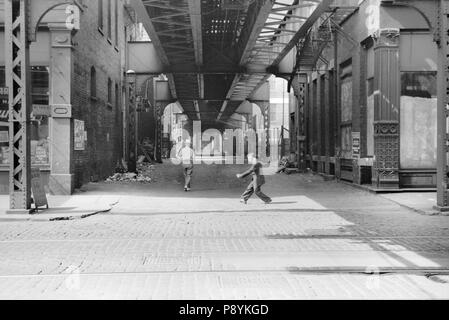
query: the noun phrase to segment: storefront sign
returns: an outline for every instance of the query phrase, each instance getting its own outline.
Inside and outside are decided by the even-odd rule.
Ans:
[[[84,121],[74,119],[74,150],[79,151],[84,151],[85,149],[86,134],[85,133],[85,125]]]
[[[0,96],[4,96],[2,95],[8,96],[9,92],[8,88],[6,87],[0,87]]]
[[[0,131],[0,143],[8,143],[9,141],[9,132],[7,131]]]
[[[8,93],[8,88],[0,87],[0,122],[7,122],[9,117],[9,112]]]
[[[353,159],[359,159],[360,157],[360,132],[352,132],[352,147]]]
[[[33,104],[32,107],[33,109],[32,114],[35,116],[45,116],[50,117],[51,115],[51,109],[49,105],[41,105]]]

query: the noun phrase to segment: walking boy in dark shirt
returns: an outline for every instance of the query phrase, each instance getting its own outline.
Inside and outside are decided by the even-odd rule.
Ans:
[[[262,164],[257,158],[254,154],[248,154],[248,160],[250,164],[252,164],[251,168],[245,172],[241,174],[237,174],[237,178],[241,179],[246,177],[252,175],[252,180],[246,190],[243,194],[240,201],[246,205],[250,197],[255,193],[264,203],[268,204],[272,202],[272,199],[266,195],[261,191],[261,187],[265,184],[265,177],[261,173]]]

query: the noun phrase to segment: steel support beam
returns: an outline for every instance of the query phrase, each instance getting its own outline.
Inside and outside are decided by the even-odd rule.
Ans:
[[[170,65],[168,57],[162,45],[157,32],[149,16],[146,8],[143,1],[137,0],[139,1],[130,1],[130,4],[136,13],[138,20],[142,22],[151,40],[154,44],[155,49],[164,67],[168,69]],[[170,89],[174,99],[177,99],[176,87],[172,75],[167,74],[168,80],[169,78]]]
[[[248,10],[248,16],[246,21],[245,26],[240,37],[238,46],[240,49],[240,65],[245,65],[249,58],[251,52],[256,43],[257,38],[260,34],[266,22],[274,4],[274,0],[262,0],[258,1],[254,1],[251,5]]]
[[[169,84],[170,91],[173,99],[177,100],[177,92],[175,83],[173,74],[166,74]]]
[[[11,212],[16,212],[29,213],[31,206],[31,180],[30,127],[31,97],[30,90],[30,64],[29,51],[30,43],[28,38],[29,24],[29,0],[5,0],[5,6],[6,68],[6,81],[9,92],[9,117],[10,179],[10,206]]]
[[[310,16],[304,23],[281,52],[273,62],[270,69],[276,69],[279,64],[295,46],[301,38],[304,38],[308,31],[324,12],[328,10],[333,0],[322,0]]]
[[[201,0],[188,0],[189,11],[190,17],[191,27],[194,45],[195,57],[196,65],[200,67],[203,65],[203,49],[202,28],[201,5]],[[197,78],[198,82],[198,86],[201,99],[204,99],[204,77],[202,74],[198,74]],[[198,101],[194,101],[198,119],[201,120],[200,111]]]
[[[237,85],[242,77],[242,74],[237,74],[234,79],[233,81],[226,97],[226,99],[223,103],[222,107],[217,118],[217,120],[220,120],[222,116],[226,109],[230,99]]]
[[[202,28],[201,5],[201,0],[188,0],[189,11],[193,38],[194,43],[195,53],[196,64],[199,66],[203,65],[203,49]]]
[[[448,144],[449,140],[448,119],[449,114],[448,110],[449,98],[449,49],[448,44],[449,38],[448,34],[449,28],[449,0],[439,0],[438,7],[438,12],[436,34],[436,39],[438,46],[438,95],[437,118],[437,204],[436,208],[442,211],[449,211],[449,196],[448,187],[449,179],[448,175],[449,171],[448,154],[449,149]]]
[[[248,16],[243,30],[239,40],[238,47],[240,49],[239,56],[240,66],[245,66],[256,43],[257,39],[261,32],[266,22],[274,4],[274,0],[262,0],[260,1],[256,1],[252,3],[248,10]],[[242,74],[237,74],[234,79],[226,97],[227,100],[223,103],[221,110],[216,120],[220,120],[227,107],[228,102],[241,78],[242,78]]]
[[[149,17],[148,13],[143,1],[130,1],[130,4],[136,13],[138,20],[142,23],[146,30],[151,40],[154,44],[155,49],[164,66],[169,66],[170,64],[168,58],[164,49],[163,48],[155,28]]]

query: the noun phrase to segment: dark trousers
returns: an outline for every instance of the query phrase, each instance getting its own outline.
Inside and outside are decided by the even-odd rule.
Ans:
[[[183,168],[185,180],[185,187],[190,188],[191,188],[191,179],[193,172],[193,165],[191,166],[184,166]]]
[[[243,192],[242,198],[246,201],[255,193],[262,201],[267,202],[271,201],[271,198],[264,194],[261,190],[261,188],[262,186],[257,184],[256,182],[252,181],[249,185],[244,193]]]

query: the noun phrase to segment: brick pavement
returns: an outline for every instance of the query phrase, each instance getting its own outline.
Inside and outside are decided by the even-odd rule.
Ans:
[[[240,189],[202,181],[202,189],[187,195],[166,181],[153,185],[130,185],[126,190],[121,186],[97,184],[88,187],[87,194],[94,196],[104,194],[120,196],[120,204],[109,213],[82,220],[53,222],[19,221],[5,221],[0,224],[0,299],[66,299],[290,299],[449,299],[449,219],[441,216],[422,216],[381,197],[309,175],[280,176],[268,177],[267,193],[274,195],[274,206],[266,206],[254,200],[246,207],[237,202]],[[125,201],[132,204],[127,212]]]

